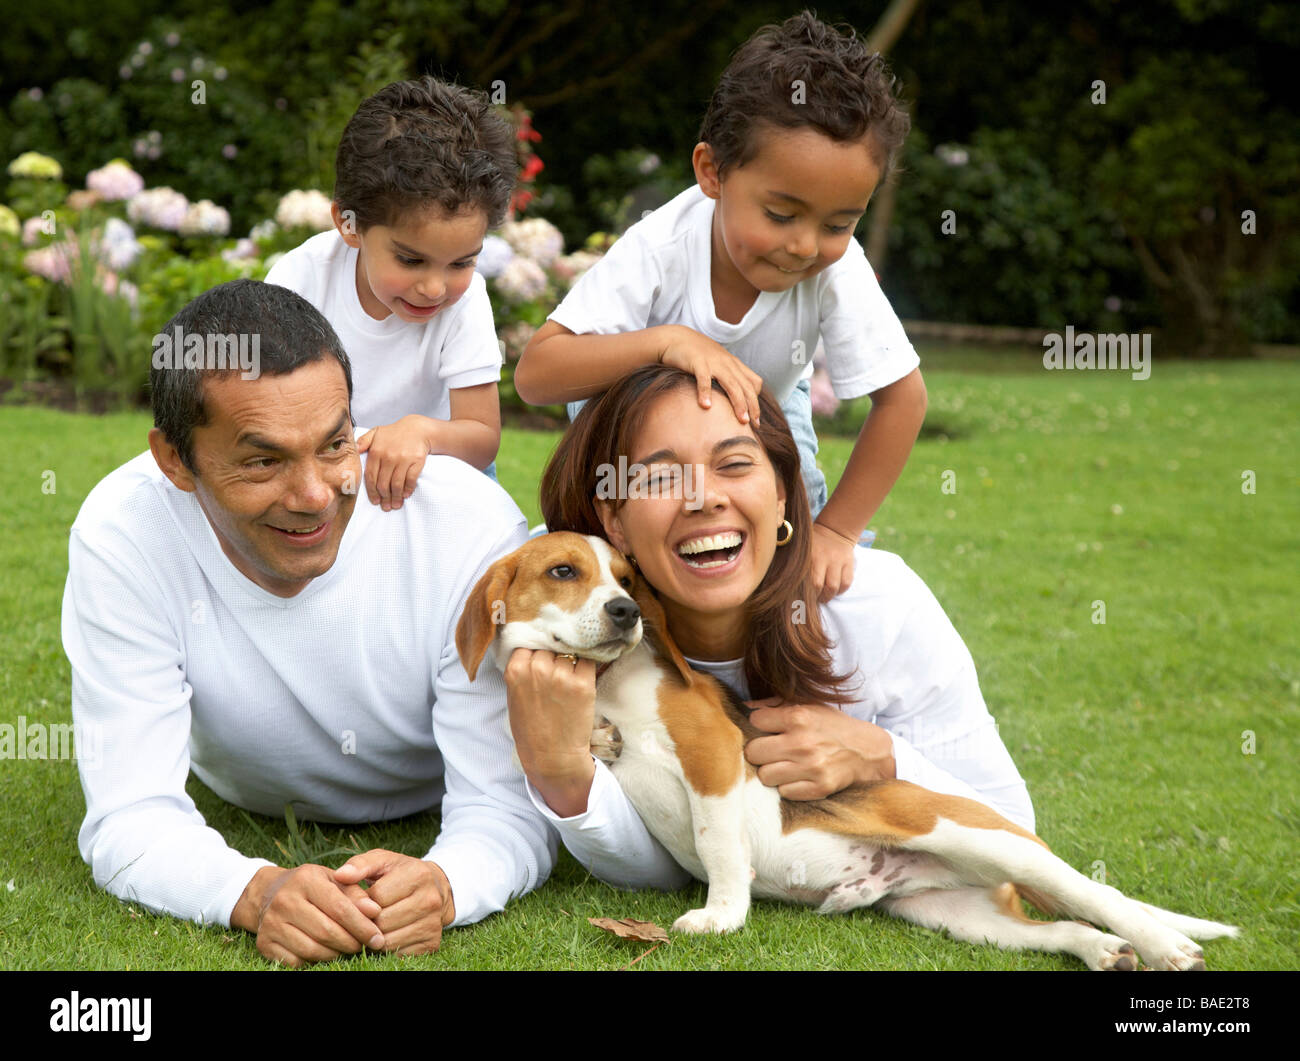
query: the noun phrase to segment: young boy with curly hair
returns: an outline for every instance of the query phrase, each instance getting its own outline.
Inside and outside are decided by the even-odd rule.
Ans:
[[[840,33],[806,12],[778,26],[765,26],[738,49],[714,90],[692,158],[697,184],[627,230],[602,260],[585,273],[529,344],[516,370],[515,387],[526,400],[538,404],[589,398],[640,365],[661,361],[695,374],[700,404],[708,407],[712,378],[722,383],[742,423],[758,415],[757,392],[765,383],[781,403],[799,447],[813,516],[813,573],[825,601],[852,583],[854,546],[901,472],[924,419],[926,394],[917,356],[852,233],[911,125],[879,56],[871,54],[852,32]],[[838,486],[827,501],[825,480],[818,468],[807,380],[819,337],[824,344],[831,382],[841,400],[871,394],[872,407]]]
[[[278,261],[265,279],[300,293],[329,319],[351,360],[354,383],[353,418],[367,432],[359,440],[359,451],[369,452],[364,481],[370,500],[388,512],[411,495],[429,454],[451,454],[492,475],[500,440],[499,381],[501,357],[485,281],[474,269],[486,232],[504,219],[514,187],[517,165],[513,129],[492,108],[485,94],[427,77],[392,83],[362,103],[347,125],[338,148],[333,213],[336,229],[313,237]]]

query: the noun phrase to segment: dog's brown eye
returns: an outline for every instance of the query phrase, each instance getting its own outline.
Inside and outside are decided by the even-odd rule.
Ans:
[[[619,580],[621,586],[626,589],[632,589],[632,580],[628,577],[625,576]]]
[[[576,572],[574,568],[568,565],[557,565],[549,570],[548,573],[551,577],[562,580],[568,580],[576,577]]]

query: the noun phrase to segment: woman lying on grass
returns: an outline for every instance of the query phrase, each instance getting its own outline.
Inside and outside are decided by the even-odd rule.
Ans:
[[[548,528],[604,536],[635,562],[665,608],[669,633],[692,665],[730,684],[751,705],[751,722],[764,733],[745,748],[760,780],[791,800],[821,799],[854,783],[899,778],[939,791],[979,800],[1031,832],[1035,822],[1028,794],[982,698],[970,653],[924,582],[894,554],[857,547],[854,583],[840,595],[820,606],[810,580],[810,522],[797,449],[777,404],[764,389],[759,422],[741,424],[728,400],[700,408],[692,375],[654,364],[631,374],[584,408],[560,443],[543,477],[541,504]],[[599,878],[623,887],[679,888],[690,878],[650,836],[609,771],[589,750],[595,689],[595,664],[520,649],[507,673],[511,725],[533,798],[577,859]]]

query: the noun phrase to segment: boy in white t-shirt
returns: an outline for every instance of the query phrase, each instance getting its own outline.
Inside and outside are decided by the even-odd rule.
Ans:
[[[493,461],[500,443],[499,381],[501,356],[485,281],[474,269],[487,230],[503,221],[514,188],[517,165],[513,130],[491,107],[487,95],[427,77],[391,84],[362,103],[345,128],[338,150],[333,215],[337,230],[319,234],[282,257],[265,279],[298,292],[328,318],[351,360],[354,382],[352,413],[357,425],[371,429],[359,439],[359,452],[369,452],[364,481],[369,498],[387,511],[398,508],[413,491],[429,454],[451,454],[495,477]]]
[[[881,62],[851,33],[843,35],[806,13],[761,29],[736,52],[714,92],[692,158],[698,184],[631,227],[579,281],[531,341],[515,371],[518,394],[535,405],[589,398],[640,365],[662,361],[697,375],[700,405],[709,406],[712,378],[721,382],[742,421],[758,414],[757,392],[765,383],[781,403],[799,447],[814,517],[813,572],[824,602],[848,587],[854,572],[853,547],[899,476],[925,417],[926,394],[916,355],[852,232],[910,126]],[[871,394],[872,407],[838,487],[828,500],[815,460],[816,443],[806,382],[819,337],[824,344],[832,386],[842,400]]]

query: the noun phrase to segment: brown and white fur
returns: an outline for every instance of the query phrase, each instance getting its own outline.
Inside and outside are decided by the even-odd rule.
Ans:
[[[608,765],[648,829],[683,867],[708,884],[707,905],[682,915],[672,927],[683,932],[723,932],[743,927],[752,895],[813,905],[823,914],[871,906],[969,942],[1075,954],[1093,969],[1133,970],[1140,960],[1157,969],[1204,969],[1201,941],[1238,933],[1230,926],[1166,911],[1132,899],[1073,870],[1034,835],[977,801],[940,794],[899,779],[859,784],[818,801],[788,801],[760,781],[742,753],[747,740],[757,734],[735,694],[720,682],[690,668],[664,628],[664,613],[641,575],[602,538],[554,532],[534,539],[495,564],[473,589],[457,629],[456,646],[472,680],[490,647],[502,671],[515,648],[542,649],[597,661],[594,750]],[[1087,920],[1036,921],[1023,914],[1021,895],[1044,911]],[[610,743],[605,719],[621,733],[621,750]]]

